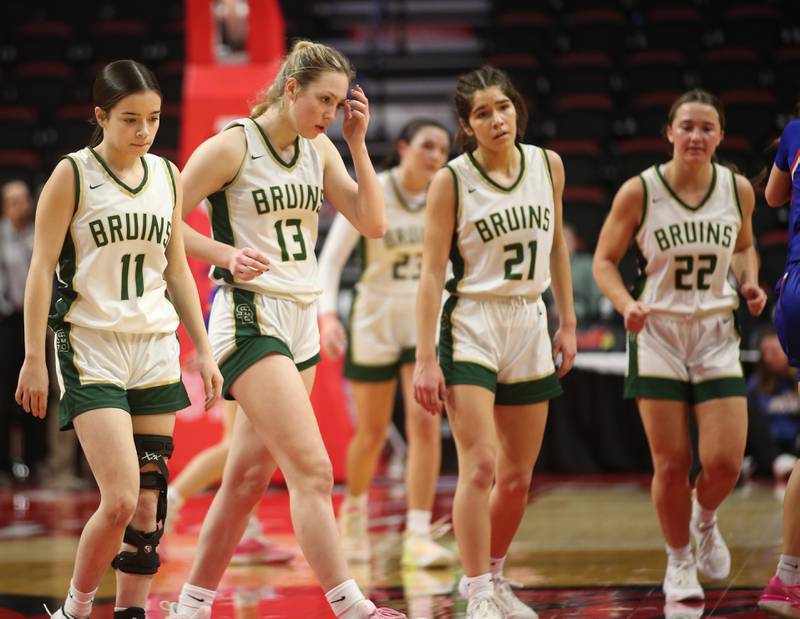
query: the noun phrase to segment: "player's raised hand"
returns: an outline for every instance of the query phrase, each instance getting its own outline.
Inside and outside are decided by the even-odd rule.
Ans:
[[[343,137],[350,148],[357,146],[364,142],[369,122],[369,102],[363,90],[360,85],[356,85],[351,91],[352,97],[344,101],[344,109]]]

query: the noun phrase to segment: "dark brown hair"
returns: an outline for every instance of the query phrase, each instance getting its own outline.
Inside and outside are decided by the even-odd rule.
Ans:
[[[398,147],[400,142],[404,142],[408,144],[412,141],[419,131],[427,127],[433,127],[443,130],[448,136],[448,141],[450,138],[450,131],[442,122],[428,118],[415,118],[406,122],[401,129],[399,134],[395,142],[394,148],[390,151],[383,162],[383,168],[388,169],[398,165],[400,161],[400,157]]]
[[[95,106],[101,108],[107,116],[116,104],[128,95],[154,90],[162,98],[162,91],[154,74],[144,65],[136,61],[127,59],[112,62],[108,64],[98,73],[93,86],[93,101]],[[89,146],[95,147],[103,140],[103,128],[96,124]]]
[[[677,112],[682,105],[688,103],[699,103],[711,106],[716,110],[719,119],[720,129],[724,131],[726,120],[724,107],[720,100],[714,95],[703,89],[696,88],[684,93],[673,102],[668,113],[667,122],[664,128],[664,133],[666,136],[666,128],[671,126]]]
[[[334,48],[326,45],[305,40],[298,40],[284,60],[277,74],[271,84],[264,89],[257,97],[257,102],[252,109],[250,117],[255,118],[261,115],[272,105],[281,100],[288,78],[294,78],[302,88],[315,81],[321,73],[327,71],[340,72],[347,76],[349,80],[353,79],[355,74],[350,62],[343,54]]]
[[[512,82],[509,76],[503,71],[487,64],[481,68],[460,76],[457,81],[454,100],[457,114],[461,122],[456,137],[456,142],[462,152],[474,149],[477,145],[475,138],[466,134],[463,127],[464,125],[468,126],[475,92],[496,86],[511,100],[515,108],[517,119],[517,142],[525,134],[528,120],[528,110],[523,98]]]

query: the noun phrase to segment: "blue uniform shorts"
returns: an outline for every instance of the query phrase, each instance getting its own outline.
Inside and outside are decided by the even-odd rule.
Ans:
[[[777,296],[777,300],[774,321],[777,334],[783,349],[787,356],[792,367],[800,367],[800,262],[789,266],[778,282],[775,289]]]

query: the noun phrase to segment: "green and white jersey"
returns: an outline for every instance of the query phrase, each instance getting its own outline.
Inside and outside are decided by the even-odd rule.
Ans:
[[[118,179],[93,148],[88,147],[66,156],[72,165],[76,180],[75,210],[61,253],[57,269],[58,281],[55,319],[90,328],[129,333],[173,333],[178,327],[178,315],[166,295],[166,285],[163,275],[167,265],[166,249],[170,241],[176,196],[175,182],[168,161],[148,153],[140,158],[145,172],[138,187],[130,187]]]
[[[320,258],[320,276],[324,290],[320,302],[320,312],[336,310],[339,285],[342,270],[353,249],[357,246],[361,271],[357,286],[359,290],[401,298],[414,303],[421,269],[426,192],[410,195],[402,189],[396,175],[397,168],[378,173],[378,178],[383,191],[386,211],[387,231],[381,239],[370,239],[362,236],[341,214],[337,214],[327,236]]]
[[[237,126],[243,127],[246,140],[246,152],[235,178],[219,191],[209,196],[213,236],[216,240],[237,247],[250,247],[265,253],[270,263],[270,270],[247,282],[236,280],[226,268],[214,267],[211,275],[216,281],[269,296],[290,297],[302,303],[313,303],[321,292],[314,249],[318,232],[318,215],[323,203],[323,160],[310,140],[298,136],[295,146],[295,154],[291,161],[282,160],[259,125],[253,119],[245,118],[230,122],[224,130]]]
[[[517,144],[521,159],[519,176],[510,186],[505,187],[493,181],[469,152],[451,161],[448,166],[454,177],[456,200],[456,221],[450,255],[454,276],[447,284],[447,290],[456,295],[475,298],[516,296],[538,298],[550,284],[549,264],[555,220],[552,179],[548,159],[543,149],[531,145]]]
[[[738,305],[738,294],[728,280],[731,259],[742,222],[742,217],[733,171],[723,166],[713,163],[713,173],[708,193],[696,208],[685,204],[670,187],[663,175],[663,166],[652,166],[640,175],[645,190],[642,219],[635,237],[640,256],[640,273],[634,295],[654,312],[680,316],[700,316],[735,309]]]
[[[362,270],[358,284],[360,288],[381,294],[414,298],[416,294],[421,268],[426,192],[410,195],[403,190],[396,177],[397,168],[381,172],[378,177],[383,190],[386,212],[387,229],[383,238],[377,239],[361,238],[359,248]]]

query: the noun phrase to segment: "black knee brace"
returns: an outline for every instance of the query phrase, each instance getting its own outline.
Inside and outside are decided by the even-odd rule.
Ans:
[[[171,457],[174,447],[173,441],[170,436],[133,434],[139,462],[140,468],[152,463],[157,466],[158,471],[144,471],[140,473],[140,490],[158,490],[156,513],[156,530],[149,532],[139,531],[128,524],[124,536],[124,542],[135,547],[137,551],[121,551],[112,562],[112,567],[123,572],[144,575],[151,575],[156,573],[160,565],[157,546],[163,533],[164,522],[167,511],[167,487],[169,473],[165,459]]]
[[[113,615],[114,619],[146,619],[146,616],[144,608],[138,607],[131,607],[121,610],[115,610]]]

